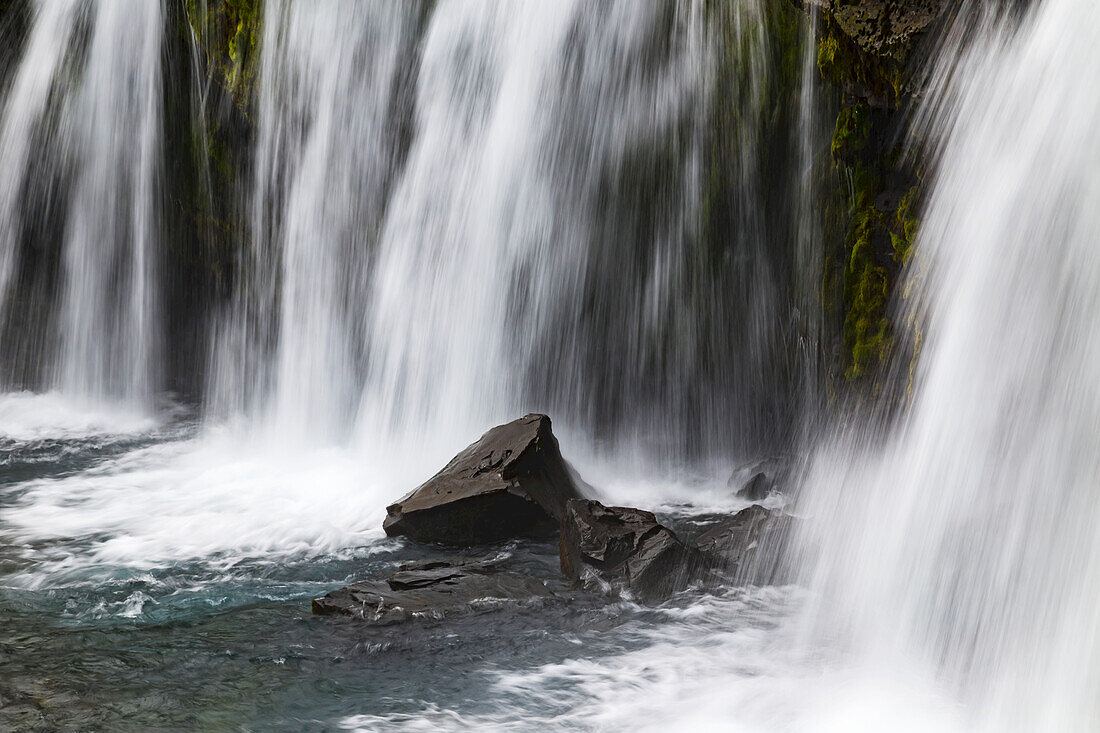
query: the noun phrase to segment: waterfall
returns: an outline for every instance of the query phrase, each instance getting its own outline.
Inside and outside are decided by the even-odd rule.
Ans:
[[[0,0],[0,173],[0,700],[0,729],[44,728],[691,729],[985,733],[1100,730],[1100,380],[1100,60],[1098,0],[1028,0],[939,3],[704,0]],[[387,506],[491,426],[530,411],[550,413],[562,450],[601,501],[650,510],[684,542],[694,584],[660,602],[569,583],[554,538],[518,536],[491,546],[444,548],[384,534]],[[725,477],[788,459],[798,479],[760,500],[796,527],[795,584],[750,586],[720,575],[699,537],[747,506]],[[409,604],[407,621],[381,627],[311,617],[309,600],[362,580],[427,598],[442,554],[472,559],[472,574],[524,576],[538,592],[523,606],[482,594],[452,606]],[[900,282],[880,345],[900,362],[841,381],[842,361],[870,345],[855,338],[896,273]],[[767,542],[747,528],[737,570],[764,559]],[[923,53],[935,43],[924,74],[895,76],[901,56]],[[888,277],[850,277],[868,251]]]
[[[376,543],[387,503],[424,479],[490,426],[533,410],[548,412],[571,457],[606,494],[640,505],[672,496],[727,507],[729,463],[782,448],[807,397],[817,290],[812,162],[826,147],[816,127],[812,36],[800,9],[772,2],[497,0],[263,2],[261,28],[247,28],[229,4],[76,1],[33,4],[4,104],[2,153],[20,175],[3,181],[6,276],[2,375],[13,388],[64,393],[4,395],[0,407],[4,435],[155,442],[94,467],[98,475],[38,482],[18,500],[27,511],[4,519],[30,533],[60,525],[73,537],[111,536],[74,551],[92,565],[241,556],[311,556]],[[116,416],[112,402],[142,406],[180,385],[185,409]]]
[[[220,346],[214,386],[216,409],[252,409],[263,413],[276,431],[288,436],[334,438],[347,431],[358,400],[371,252],[385,212],[386,196],[398,163],[408,74],[415,61],[413,50],[422,7],[415,3],[310,4],[273,1],[267,4],[257,116],[256,168],[250,219],[255,247],[246,255],[245,279]]]
[[[822,451],[808,480],[805,513],[812,518],[809,546],[820,559],[814,580],[824,594],[821,627],[847,630],[848,642],[882,674],[891,674],[902,658],[926,667],[968,707],[980,731],[1096,730],[1100,723],[1096,693],[1100,680],[1100,623],[1095,610],[1100,591],[1100,388],[1094,375],[1100,356],[1096,334],[1100,324],[1100,139],[1097,133],[1100,17],[1092,0],[1046,0],[1013,24],[986,20],[969,52],[961,59],[946,56],[933,78],[922,134],[934,144],[939,167],[931,186],[907,289],[925,338],[910,411],[887,439],[879,439],[880,425],[868,425],[845,446]]]
[[[160,173],[160,62],[163,15],[160,3],[143,0],[97,3],[61,0],[33,4],[30,33],[0,118],[0,158],[5,174],[0,190],[0,301],[5,323],[7,377],[17,385],[58,389],[77,398],[95,401],[113,399],[136,406],[147,402],[158,387],[158,235],[154,212]]]
[[[355,440],[368,445],[416,444],[422,436],[475,434],[494,422],[536,408],[603,440],[640,438],[675,455],[760,443],[781,433],[793,410],[784,374],[793,352],[782,333],[805,302],[789,285],[807,244],[781,216],[762,217],[772,205],[798,219],[800,170],[786,178],[762,162],[765,144],[795,159],[800,143],[769,128],[774,49],[764,4],[746,0],[716,9],[701,3],[474,2],[321,4],[269,2],[265,10],[250,228],[253,244],[245,259],[243,283],[220,337],[211,393],[214,415],[245,411],[285,439]]]

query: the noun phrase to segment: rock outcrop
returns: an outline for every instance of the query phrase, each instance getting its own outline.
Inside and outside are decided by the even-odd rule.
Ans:
[[[914,51],[946,8],[943,0],[825,0],[814,4],[821,13],[822,23],[818,49],[818,64],[823,75],[843,88],[846,93],[866,101],[873,107],[895,109],[908,97],[916,93],[913,71]]]
[[[562,523],[559,549],[562,573],[567,577],[588,588],[603,587],[628,591],[642,599],[653,600],[682,589],[690,583],[700,565],[698,553],[686,545],[668,528],[660,524],[652,513],[634,508],[608,507],[595,500],[575,500],[569,502]]]
[[[383,526],[387,534],[407,536],[417,541],[461,545],[487,543],[525,535],[554,532],[563,515],[567,501],[581,497],[582,482],[563,458],[547,415],[532,414],[494,428],[460,453],[437,474],[412,492],[387,508],[388,514]]]
[[[831,146],[834,168],[842,184],[833,191],[836,201],[828,206],[847,213],[827,223],[823,292],[827,314],[834,316],[841,346],[832,370],[860,394],[881,392],[883,372],[892,365],[910,363],[919,350],[919,327],[913,344],[895,338],[901,330],[889,309],[916,236],[925,162],[903,147],[909,107],[921,90],[923,60],[935,41],[927,41],[959,6],[939,0],[822,0],[810,3],[820,14],[816,57],[822,78],[842,93]]]
[[[373,625],[388,625],[419,618],[435,619],[490,610],[554,597],[553,593],[540,581],[532,577],[499,570],[491,561],[475,561],[455,559],[438,559],[407,564],[384,580],[372,580],[355,583],[313,600],[312,613],[320,615],[343,615],[361,619]]]
[[[787,566],[790,537],[795,519],[790,515],[754,504],[712,527],[699,537],[696,543],[703,559],[708,565],[721,571],[738,583],[761,585],[787,582],[790,578]]]

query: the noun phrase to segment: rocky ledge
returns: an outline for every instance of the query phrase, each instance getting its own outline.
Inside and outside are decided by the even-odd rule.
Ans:
[[[567,582],[599,596],[632,598],[655,603],[695,585],[779,583],[789,580],[789,540],[795,519],[781,511],[753,505],[711,526],[691,545],[648,511],[636,508],[609,506],[580,496],[584,484],[562,457],[548,416],[533,414],[494,428],[459,454],[434,477],[388,508],[385,532],[428,544],[474,545],[526,537],[557,539],[560,570]],[[554,594],[547,585],[561,580],[506,571],[496,560],[441,557],[404,565],[387,577],[356,582],[313,601],[314,614],[351,616],[377,626],[420,618],[435,619],[565,597]],[[750,468],[750,486],[755,493],[776,491],[775,470],[766,475],[759,464]]]

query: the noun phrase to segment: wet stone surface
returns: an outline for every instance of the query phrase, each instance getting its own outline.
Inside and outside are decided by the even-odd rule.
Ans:
[[[313,614],[350,616],[373,624],[384,625],[425,618],[437,618],[496,610],[504,605],[537,602],[555,597],[542,581],[530,576],[502,570],[491,560],[432,559],[407,564],[384,580],[371,580],[354,583],[312,601]]]

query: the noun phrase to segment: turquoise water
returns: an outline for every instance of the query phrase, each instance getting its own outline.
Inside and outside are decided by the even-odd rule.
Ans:
[[[739,642],[759,647],[757,632],[774,628],[795,599],[788,591],[690,590],[656,608],[572,591],[559,577],[556,544],[515,541],[469,554],[504,556],[508,567],[545,579],[561,600],[456,618],[373,628],[356,621],[310,615],[310,600],[355,579],[385,574],[400,563],[430,555],[434,550],[364,531],[362,542],[328,550],[324,542],[260,552],[216,542],[208,553],[185,552],[186,543],[153,546],[147,562],[140,555],[140,520],[141,494],[155,490],[136,456],[171,456],[192,451],[199,426],[185,414],[123,434],[56,429],[23,430],[0,444],[0,674],[0,730],[224,730],[530,728],[602,729],[634,718],[651,690],[669,688],[667,673],[699,687],[699,660],[679,653],[716,643],[712,636],[754,631]],[[689,530],[699,517],[687,506],[669,520]],[[225,520],[246,527],[264,521],[241,517]]]

